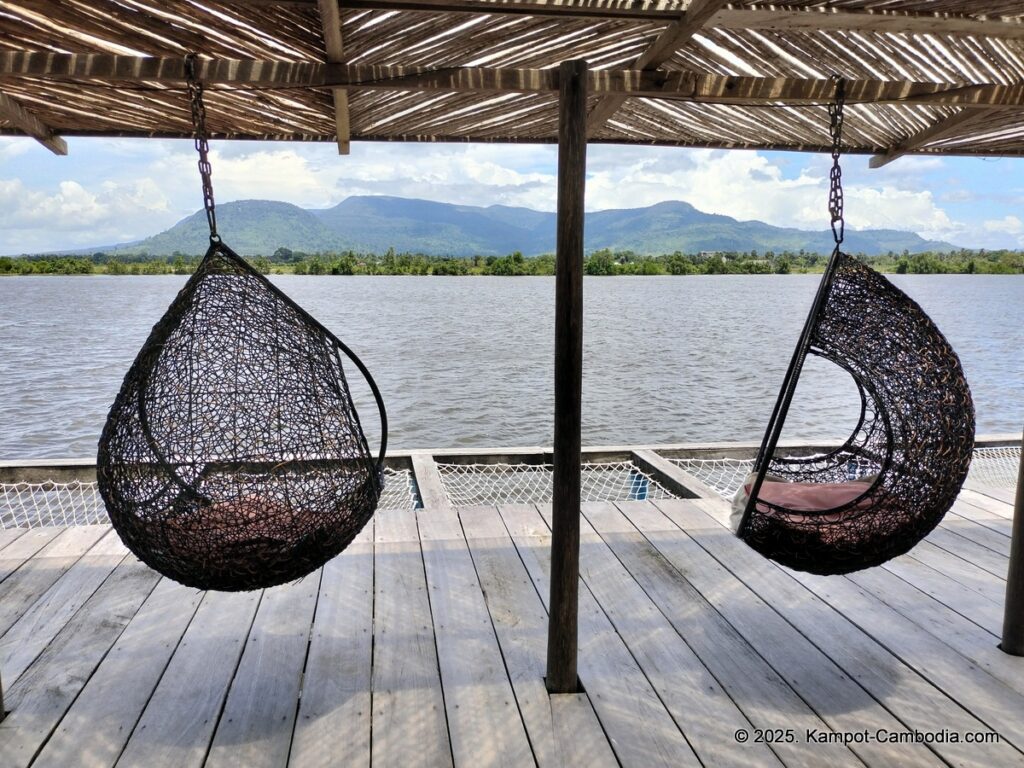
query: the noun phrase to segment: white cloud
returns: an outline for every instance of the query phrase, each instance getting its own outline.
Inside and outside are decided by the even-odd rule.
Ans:
[[[1019,235],[1024,233],[1024,222],[1016,216],[1012,215],[1008,215],[1003,218],[995,220],[984,220],[983,225],[984,229],[989,232],[1006,234],[1011,235]]]
[[[756,152],[702,150],[685,153],[674,150],[656,150],[646,157],[630,153],[626,164],[602,163],[602,169],[591,174],[587,182],[588,208],[592,210],[619,207],[640,207],[666,200],[681,199],[706,212],[731,216],[738,219],[756,219],[777,226],[820,230],[828,227],[827,198],[828,194],[827,159],[814,157],[794,174]],[[845,218],[851,229],[884,228],[915,231],[929,238],[945,238],[956,235],[962,228],[937,203],[930,191],[920,189],[920,182],[906,189],[890,179],[884,184],[869,183],[879,177],[868,177],[868,183],[845,183]]]
[[[0,137],[0,162],[10,160],[16,157],[30,152],[33,148],[34,141],[27,138],[15,137]]]
[[[5,225],[0,234],[0,252],[9,253],[105,244],[125,239],[125,221],[135,221],[142,225],[144,220],[157,215],[158,229],[167,225],[168,202],[158,185],[152,179],[142,179],[128,183],[103,182],[90,190],[77,181],[69,180],[60,181],[53,190],[44,191],[30,188],[20,179],[0,179],[0,205],[5,211]],[[155,223],[151,220],[145,234],[152,233]]]

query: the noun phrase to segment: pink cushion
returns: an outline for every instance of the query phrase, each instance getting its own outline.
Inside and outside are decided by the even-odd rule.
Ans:
[[[856,481],[841,483],[798,483],[780,482],[765,480],[760,489],[757,500],[795,511],[805,511],[812,512],[832,509],[846,505],[867,491],[872,482]],[[745,489],[749,495],[750,486]]]

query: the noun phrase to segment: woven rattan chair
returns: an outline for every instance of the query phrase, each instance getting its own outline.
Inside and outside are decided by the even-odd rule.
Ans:
[[[829,454],[807,457],[775,456],[771,428],[755,467],[757,474],[750,489],[745,518],[737,532],[744,541],[765,556],[796,569],[822,574],[844,573],[876,565],[907,551],[935,527],[955,500],[969,468],[974,439],[974,415],[971,394],[956,353],[920,307],[886,279],[849,255],[834,256],[834,272],[826,275],[824,302],[810,319],[812,330],[806,350],[798,350],[797,364],[802,365],[806,354],[815,354],[845,369],[855,381],[861,397],[860,419],[847,442]],[[797,495],[783,483],[843,484],[853,482],[858,493],[839,507],[811,510],[794,508],[778,501]],[[777,408],[774,420],[780,430],[784,415]],[[795,388],[798,371],[786,381]]]
[[[737,502],[743,509],[735,533],[759,553],[789,567],[818,574],[841,574],[877,565],[909,550],[935,527],[954,502],[969,469],[974,440],[973,400],[957,355],[923,309],[881,275],[840,250],[843,239],[843,198],[840,163],[844,81],[838,80],[835,103],[829,107],[833,152],[829,205],[835,246],[783,383],[749,482],[739,490]],[[806,457],[776,456],[776,448],[807,354],[815,354],[845,369],[853,378],[861,397],[860,419],[848,440],[839,448],[824,455]]]
[[[348,347],[230,249],[217,234],[201,86],[192,76],[189,82],[211,244],[201,264],[152,331],[127,374],[99,440],[97,464],[98,485],[115,529],[132,552],[159,572],[188,586],[231,591],[268,587],[304,576],[340,552],[358,533],[374,513],[382,488],[388,423],[380,391],[364,365]],[[349,358],[366,378],[381,414],[381,444],[376,461],[371,455],[343,370],[343,356]]]

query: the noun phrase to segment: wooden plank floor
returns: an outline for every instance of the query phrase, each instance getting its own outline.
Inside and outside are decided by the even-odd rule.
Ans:
[[[581,555],[579,695],[549,696],[544,687],[551,510],[533,505],[381,511],[349,549],[322,570],[284,587],[248,594],[202,594],[162,579],[125,552],[113,533],[100,526],[0,534],[0,665],[8,715],[0,725],[0,766],[282,766],[322,768],[329,766],[686,766],[1024,766],[1024,661],[997,650],[1012,512],[1005,495],[976,486],[964,494],[929,540],[886,566],[844,577],[821,578],[787,571],[757,556],[721,526],[729,510],[719,499],[584,504]]]

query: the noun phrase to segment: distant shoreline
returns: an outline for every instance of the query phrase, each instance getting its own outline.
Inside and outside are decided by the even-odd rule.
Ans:
[[[383,254],[353,252],[311,254],[280,248],[271,256],[246,257],[249,264],[263,274],[400,276],[552,276],[555,272],[555,257],[552,253],[527,258],[517,251],[504,256],[447,257],[389,251]],[[631,276],[735,274],[821,274],[829,256],[799,251],[707,251],[689,254],[678,252],[654,256],[602,248],[585,256],[584,273],[593,276]],[[178,253],[171,256],[122,256],[98,252],[89,257],[45,256],[0,257],[0,275],[127,275],[192,274],[202,258]],[[951,252],[892,253],[876,256],[851,253],[882,273],[899,274],[1024,274],[1024,251],[963,249]]]

